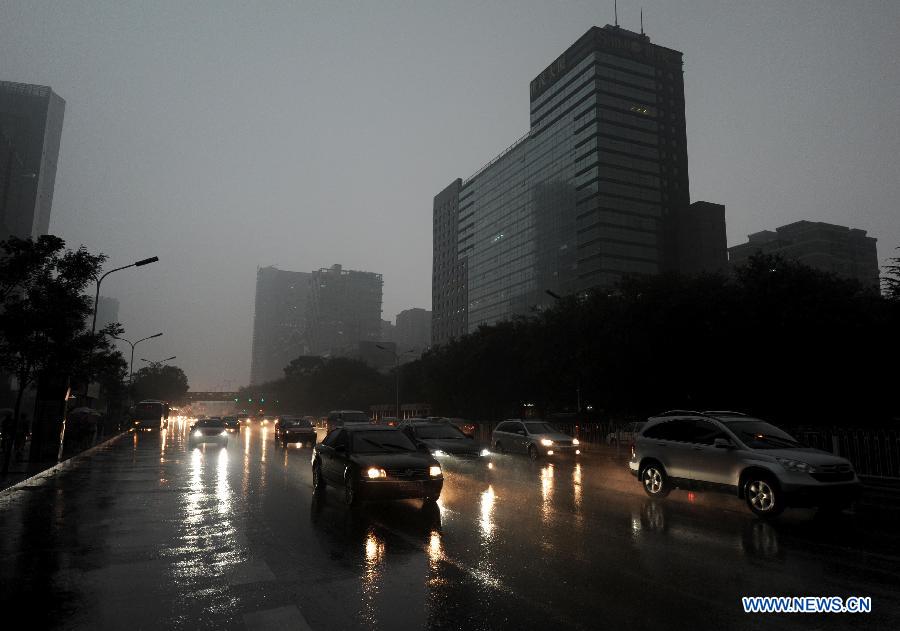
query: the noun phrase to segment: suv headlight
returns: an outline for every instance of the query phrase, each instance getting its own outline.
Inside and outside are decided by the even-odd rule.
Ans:
[[[573,438],[572,443],[575,446],[581,445],[579,439],[575,438]]]
[[[442,475],[442,471],[440,466],[435,465],[430,467],[429,472],[430,476],[433,477],[439,477]]]
[[[484,457],[490,455],[490,451],[489,450],[485,448],[480,451],[480,456]]]
[[[372,479],[386,478],[386,471],[380,468],[372,467],[367,470],[367,478]]]
[[[541,439],[541,441],[540,442],[542,446],[549,447],[553,445],[553,441],[549,439]]]
[[[203,435],[202,431],[198,430],[195,430],[193,434],[195,438],[196,437],[202,437]]]
[[[785,458],[776,457],[776,459],[786,470],[790,471],[808,473],[813,473],[817,470],[811,465],[801,461]]]

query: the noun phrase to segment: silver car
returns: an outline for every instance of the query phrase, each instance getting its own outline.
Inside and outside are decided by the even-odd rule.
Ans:
[[[491,443],[495,451],[501,453],[517,453],[526,454],[533,460],[543,457],[548,457],[580,454],[579,440],[559,431],[547,422],[536,420],[521,420],[516,419],[503,421],[493,430]]]
[[[227,447],[228,439],[226,432],[226,426],[222,419],[214,417],[196,421],[189,430],[188,437],[188,448],[191,449],[201,444],[212,443],[224,448]]]
[[[751,511],[761,517],[775,516],[788,506],[817,506],[829,509],[842,509],[859,497],[861,485],[849,461],[826,452],[804,446],[784,431],[760,419],[733,412],[672,411],[650,419],[634,441],[629,468],[640,481],[646,493],[652,497],[665,497],[674,488],[715,490],[734,494],[745,500]]]

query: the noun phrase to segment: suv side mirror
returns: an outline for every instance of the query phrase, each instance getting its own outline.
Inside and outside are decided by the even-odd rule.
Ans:
[[[733,444],[729,439],[725,438],[714,438],[714,447],[717,448],[730,449],[735,448]]]

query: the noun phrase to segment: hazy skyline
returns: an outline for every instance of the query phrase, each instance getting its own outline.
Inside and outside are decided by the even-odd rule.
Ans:
[[[384,319],[410,307],[431,308],[431,198],[456,177],[467,177],[528,130],[528,82],[587,30],[614,21],[611,2],[395,3],[322,4],[272,3],[264,9],[238,3],[26,2],[0,0],[0,79],[51,86],[67,102],[50,229],[76,248],[80,244],[109,255],[108,269],[156,254],[160,263],[108,276],[101,292],[120,301],[119,318],[132,340],[164,330],[165,336],[139,346],[138,357],[156,359],[176,355],[194,390],[235,388],[248,382],[255,278],[258,265],[305,272],[334,264],[384,274]],[[897,255],[900,131],[896,116],[900,85],[897,2],[666,2],[647,0],[641,3],[619,2],[619,25],[638,31],[640,5],[651,41],[684,52],[688,150],[692,199],[725,204],[729,246],[745,241],[747,234],[803,219],[850,225],[877,237],[880,261]]]

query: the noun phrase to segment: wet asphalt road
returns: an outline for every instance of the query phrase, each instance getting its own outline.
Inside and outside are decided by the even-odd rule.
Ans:
[[[255,426],[232,435],[228,448],[186,449],[186,424],[173,423],[166,432],[128,435],[68,469],[0,497],[0,615],[9,623],[22,611],[31,628],[125,629],[490,629],[847,628],[900,628],[900,529],[890,513],[866,510],[827,521],[810,511],[792,510],[771,524],[758,521],[734,498],[676,492],[665,501],[650,502],[621,464],[607,454],[587,454],[580,462],[535,463],[513,456],[493,457],[493,464],[444,461],[446,480],[440,505],[424,509],[418,500],[347,510],[333,489],[320,502],[312,497],[309,448],[282,448],[274,443],[271,432]],[[740,595],[871,595],[872,614],[743,614]]]

